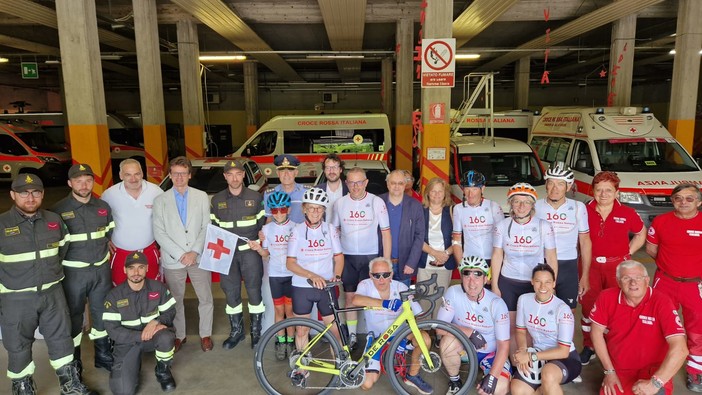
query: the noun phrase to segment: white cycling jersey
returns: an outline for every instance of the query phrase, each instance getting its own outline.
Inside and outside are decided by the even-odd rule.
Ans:
[[[555,348],[559,345],[565,345],[569,347],[570,351],[576,350],[573,343],[574,325],[574,314],[570,308],[560,299],[554,295],[546,302],[542,303],[536,300],[535,293],[530,293],[519,296],[516,315],[516,329],[526,329],[533,340],[533,346],[539,350],[546,350]]]
[[[323,222],[314,228],[309,227],[307,223],[296,224],[291,234],[288,244],[287,256],[296,258],[297,262],[301,267],[318,275],[327,280],[334,279],[334,256],[342,253],[337,229],[326,222]],[[296,287],[307,288],[312,288],[306,278],[293,274],[292,285]]]
[[[497,346],[496,340],[503,341],[510,339],[510,324],[508,308],[504,301],[495,294],[488,290],[484,290],[484,294],[476,301],[471,301],[464,291],[462,285],[458,284],[450,287],[444,294],[444,302],[438,312],[437,319],[464,327],[470,328],[479,332],[487,342],[486,347],[477,351],[481,353],[490,353],[496,350]]]
[[[261,247],[267,249],[270,254],[268,266],[268,277],[289,277],[293,274],[287,269],[286,262],[288,247],[288,243],[292,230],[297,224],[289,220],[284,223],[280,224],[275,222],[271,222],[263,226],[262,231],[265,237]]]
[[[492,254],[494,229],[497,224],[504,219],[504,214],[499,204],[493,201],[484,198],[479,206],[473,207],[466,204],[458,204],[453,207],[453,234],[463,234],[463,256],[479,256],[484,259],[490,259]]]
[[[536,216],[551,223],[555,232],[557,251],[558,260],[570,260],[577,259],[578,255],[578,239],[580,233],[589,233],[588,217],[585,205],[581,202],[566,198],[566,201],[558,209],[554,209],[545,199],[540,199],[536,201],[535,206]]]
[[[397,317],[402,313],[401,309],[396,312],[388,309],[370,309],[364,311],[364,315],[368,332],[373,332],[377,337],[384,333]],[[369,278],[362,281],[358,284],[356,294],[378,299],[383,299],[374,285],[373,280]],[[404,284],[398,281],[392,280],[390,286],[390,294],[388,299],[400,299],[400,292],[406,291],[409,288]],[[416,302],[411,303],[413,312],[417,315],[422,312],[422,307]]]
[[[556,249],[554,232],[550,222],[533,217],[526,224],[519,224],[511,218],[506,218],[496,226],[492,246],[503,249],[504,255],[501,271],[501,275],[514,280],[525,281],[531,281],[532,271],[537,264],[544,263],[544,249]]]
[[[389,218],[387,208],[383,200],[375,195],[367,192],[361,200],[354,200],[347,194],[336,201],[333,207],[330,224],[339,228],[342,236],[341,246],[344,254],[355,255],[378,255],[379,249],[377,231],[389,229]]]

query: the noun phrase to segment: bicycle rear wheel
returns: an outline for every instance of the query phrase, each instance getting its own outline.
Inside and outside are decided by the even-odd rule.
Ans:
[[[282,321],[270,327],[262,336],[254,351],[254,371],[261,386],[269,394],[298,394],[302,395],[311,394],[326,394],[332,388],[340,387],[338,376],[319,372],[307,371],[307,376],[304,381],[304,386],[294,385],[290,373],[296,367],[295,363],[301,355],[300,352],[286,353],[283,361],[276,357],[276,348],[277,334],[291,327],[303,326],[311,329],[309,338],[313,338],[312,333],[320,333],[325,330],[325,326],[314,320],[303,318],[290,318]],[[315,366],[314,361],[322,361],[338,368],[339,366],[341,348],[338,340],[328,331],[307,353],[305,361],[311,366]]]
[[[439,349],[432,344],[429,350],[434,367],[429,366],[418,346],[410,351],[406,349],[406,345],[411,343],[409,337],[412,333],[410,327],[405,324],[396,333],[385,354],[384,365],[392,386],[398,394],[416,394],[416,388],[405,382],[405,375],[413,370],[412,353],[419,353],[419,374],[422,379],[433,388],[433,394],[446,394],[448,389],[449,376],[441,360]],[[462,360],[459,370],[459,375],[463,385],[456,394],[466,394],[474,387],[479,367],[476,352],[472,344],[462,332],[446,322],[434,320],[429,320],[417,323],[420,330],[426,332],[434,342],[436,338],[437,330],[443,330],[453,335],[455,339],[450,340],[460,342],[461,348],[466,352],[460,356]],[[449,341],[447,337],[440,341]]]

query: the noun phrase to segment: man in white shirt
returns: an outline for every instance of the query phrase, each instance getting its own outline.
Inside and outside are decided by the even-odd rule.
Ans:
[[[154,199],[163,192],[158,186],[143,179],[143,173],[140,163],[133,159],[124,159],[120,164],[120,179],[123,181],[105,190],[101,198],[111,206],[115,226],[110,244],[110,248],[113,253],[111,263],[113,284],[117,285],[125,281],[124,262],[129,254],[135,251],[143,252],[148,260],[147,278],[161,280],[159,268],[159,251],[154,237],[152,225],[152,211]]]

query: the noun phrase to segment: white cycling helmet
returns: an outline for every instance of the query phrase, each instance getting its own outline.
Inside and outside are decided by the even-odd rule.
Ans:
[[[532,363],[525,375],[523,372],[519,371],[519,375],[527,382],[531,384],[537,385],[541,385],[541,371],[545,364],[545,361],[541,360],[536,361]],[[538,349],[534,348],[528,348],[527,351],[529,353],[535,353],[539,351]]]
[[[569,185],[574,182],[574,174],[571,169],[565,166],[564,162],[559,161],[553,163],[547,171],[544,177],[546,180],[550,179],[559,180],[563,180]]]
[[[509,189],[508,194],[508,199],[516,195],[522,195],[531,197],[535,202],[538,198],[537,192],[534,187],[528,183],[524,183],[520,182],[520,183],[515,184]]]
[[[461,262],[459,266],[459,272],[461,272],[465,269],[475,269],[480,270],[485,273],[485,275],[490,279],[490,267],[485,259],[477,256],[466,256],[468,257],[463,257]]]
[[[329,199],[327,193],[323,190],[319,188],[309,188],[304,194],[302,199],[302,203],[309,203],[314,204],[321,205],[325,207],[329,204]]]

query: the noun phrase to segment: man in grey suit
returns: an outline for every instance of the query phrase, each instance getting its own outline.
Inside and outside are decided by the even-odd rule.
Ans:
[[[176,302],[176,313],[174,325],[176,331],[175,352],[186,342],[186,327],[183,301],[187,277],[189,276],[199,302],[199,332],[202,350],[206,352],[212,350],[213,299],[211,289],[211,272],[199,268],[199,254],[203,249],[207,227],[210,222],[210,202],[206,193],[188,185],[192,172],[191,162],[185,157],[179,156],[170,161],[169,172],[173,184],[172,188],[156,198],[153,207],[153,229],[155,238],[161,249],[161,262],[166,282]]]

